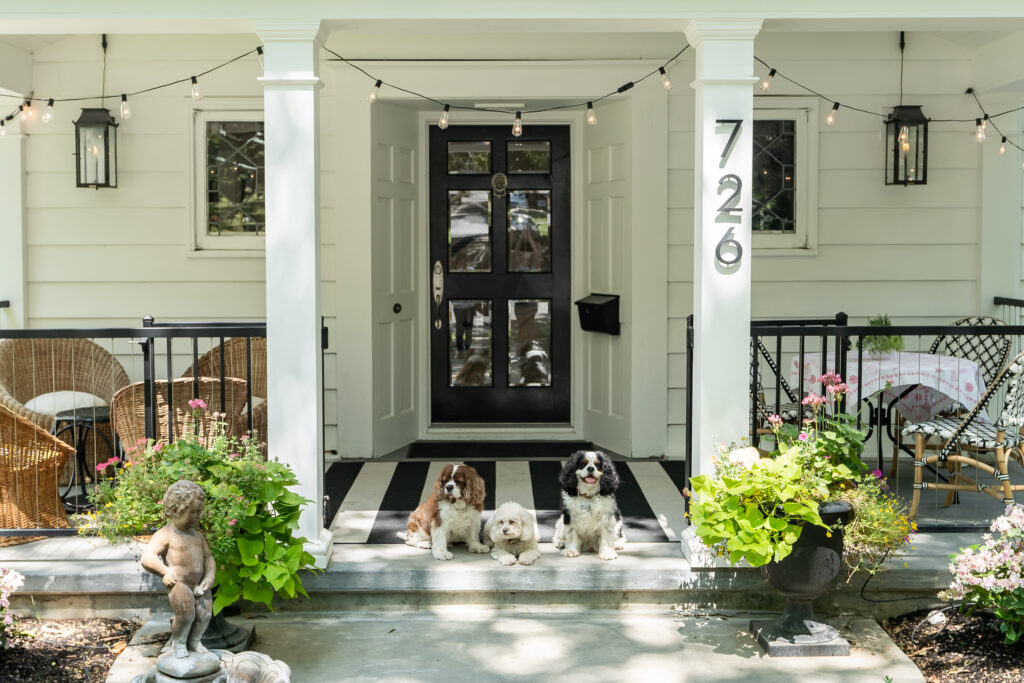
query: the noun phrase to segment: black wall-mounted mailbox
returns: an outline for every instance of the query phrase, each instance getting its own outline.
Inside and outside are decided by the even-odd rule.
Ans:
[[[620,335],[619,306],[619,295],[591,294],[575,302],[578,308],[581,328],[586,331],[602,332],[613,335]]]

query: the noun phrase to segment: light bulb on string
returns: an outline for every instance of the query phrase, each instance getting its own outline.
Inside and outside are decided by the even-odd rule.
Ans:
[[[663,67],[659,67],[659,72],[661,76],[664,89],[666,90],[670,90],[672,86],[671,81],[667,75],[666,69]]]
[[[443,130],[448,128],[448,120],[450,105],[445,104],[441,115],[438,124],[439,128]]]
[[[515,114],[514,125],[513,123],[512,132],[513,136],[518,137],[522,135],[523,130],[521,116],[521,112],[516,110]]]
[[[773,79],[777,72],[775,68],[771,68],[768,75],[765,80],[761,84],[761,91],[764,92],[769,89],[771,80]]]
[[[28,117],[28,115],[25,109],[25,105],[19,105],[20,118],[22,121],[26,121]]]
[[[982,124],[982,119],[976,119],[976,130],[975,135],[976,139],[979,144],[984,142],[986,138],[985,128]]]
[[[191,94],[194,101],[198,101],[201,99],[201,95],[198,84],[197,77],[192,75],[191,80]]]
[[[42,117],[42,121],[45,123],[48,123],[52,121],[54,113],[53,111],[54,103],[54,99],[49,97],[46,109]]]
[[[1006,145],[1007,139],[1004,135],[1001,140],[1001,144],[999,150],[1000,155],[1004,155],[1006,151]]]
[[[368,96],[367,99],[370,103],[374,103],[377,99],[382,85],[382,81],[378,79],[375,84]]]
[[[988,120],[989,118],[988,114],[985,114],[982,119],[982,123],[981,124],[982,128],[986,130],[987,131]]]
[[[6,124],[6,120],[0,120],[0,137],[8,135],[7,134],[7,132],[5,124]]]
[[[262,46],[257,46],[256,50],[259,63],[260,63],[261,69],[265,69],[264,55],[264,51]]]
[[[596,125],[597,121],[596,114],[593,107],[593,103],[588,100],[587,105],[586,118],[588,125]]]
[[[840,106],[839,102],[834,102],[831,110],[827,116],[825,120],[826,125],[832,126],[835,121],[838,110]]]
[[[125,120],[131,118],[132,113],[129,105],[127,99],[127,94],[121,94],[120,115],[121,119]]]

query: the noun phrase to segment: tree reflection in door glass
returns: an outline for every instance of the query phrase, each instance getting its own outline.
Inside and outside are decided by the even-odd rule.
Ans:
[[[491,272],[491,250],[490,237],[491,215],[491,196],[488,190],[454,190],[448,192],[449,228],[449,272]]]
[[[550,362],[551,344],[551,301],[540,299],[509,300],[509,341],[508,378],[509,386],[551,386]]]
[[[521,190],[509,192],[508,208],[508,272],[550,272],[551,268],[551,210],[549,190]]]
[[[453,299],[449,301],[449,334],[450,387],[492,386],[492,313],[490,300]]]

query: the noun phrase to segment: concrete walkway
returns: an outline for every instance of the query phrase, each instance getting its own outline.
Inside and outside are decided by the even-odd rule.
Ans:
[[[713,683],[731,681],[752,683],[882,683],[888,675],[894,683],[923,683],[924,677],[869,617],[840,617],[830,620],[854,646],[850,657],[767,659],[745,630],[752,613],[690,615],[666,610],[499,610],[483,606],[452,606],[412,612],[276,614],[257,620],[257,640],[253,648],[289,663],[296,683],[327,683],[336,681],[443,682],[514,681],[629,681],[657,683]],[[134,675],[147,669],[159,646],[138,645],[127,648],[111,671],[108,683],[129,683]],[[154,631],[166,630],[166,615],[154,617],[136,641],[161,641]]]

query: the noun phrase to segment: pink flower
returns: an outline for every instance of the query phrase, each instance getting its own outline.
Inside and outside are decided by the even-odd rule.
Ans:
[[[228,523],[229,526],[233,526],[236,524],[237,520],[236,518],[232,518]]]
[[[871,472],[872,475],[879,479],[882,479],[884,475],[880,469],[876,469]]]
[[[801,432],[798,437],[798,439],[802,442],[804,442],[808,440],[808,434],[805,432]]]
[[[136,445],[141,445],[147,442],[145,438],[139,438],[136,443]]]
[[[163,446],[164,445],[159,443],[155,445],[154,445],[153,449],[154,453],[159,453]]]
[[[202,399],[197,398],[189,401],[188,404],[192,409],[206,409],[207,405]]]
[[[767,419],[769,423],[775,427],[779,427],[783,422],[782,418],[776,414],[768,417]]]

